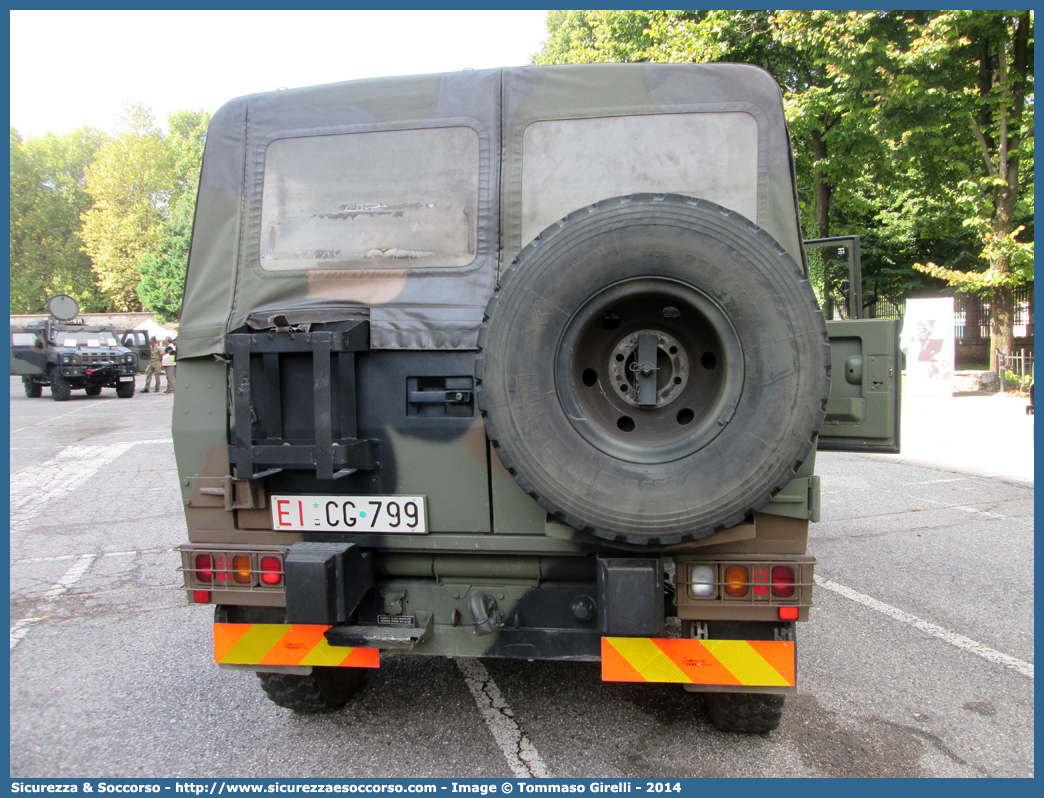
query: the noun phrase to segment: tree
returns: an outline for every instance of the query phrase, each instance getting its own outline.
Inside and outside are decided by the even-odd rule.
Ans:
[[[44,311],[48,297],[61,293],[75,297],[83,311],[104,310],[104,301],[91,270],[90,258],[82,251],[81,216],[90,206],[91,200],[85,185],[85,171],[105,138],[100,131],[85,127],[62,136],[50,135],[25,141],[13,127],[10,136],[10,304],[12,313],[34,313]]]
[[[168,155],[164,148],[162,133],[156,126],[150,110],[136,104],[126,104],[119,133],[102,147],[87,173],[87,188],[95,202],[84,215],[83,237],[100,285],[117,310],[141,310],[136,289],[139,262],[159,241],[159,230],[171,193],[171,178]]]
[[[160,239],[154,250],[145,256],[140,268],[140,280],[137,289],[143,308],[154,313],[161,322],[177,320],[180,315],[191,237],[196,193],[194,189],[183,195],[175,207],[170,219],[162,225]]]
[[[725,61],[757,64],[769,70],[784,89],[786,115],[794,138],[799,180],[807,189],[801,193],[814,201],[802,203],[811,235],[824,238],[830,235],[833,203],[860,200],[860,194],[844,196],[852,181],[885,155],[881,140],[873,134],[874,88],[880,86],[879,66],[889,53],[886,45],[898,33],[906,34],[906,29],[893,15],[864,12],[814,11],[577,11],[548,13],[549,36],[537,63],[604,61],[712,62]]]
[[[173,185],[171,192],[171,208],[175,208],[183,196],[191,195],[192,204],[189,208],[190,220],[198,186],[207,130],[211,116],[203,110],[193,111],[182,110],[171,113],[168,117],[168,133],[166,143],[170,151]]]
[[[87,188],[95,202],[84,215],[83,239],[99,283],[115,308],[122,310],[137,310],[142,308],[138,287],[142,265],[147,255],[155,251],[164,235],[162,225],[171,219],[172,210],[185,195],[195,196],[208,117],[204,111],[178,111],[168,117],[169,133],[165,135],[156,124],[151,112],[139,104],[127,103],[118,134],[100,149],[87,174]]]
[[[811,238],[854,233],[863,237],[864,278],[895,302],[912,290],[942,277],[962,290],[992,290],[997,343],[1003,348],[1011,337],[1011,286],[1032,277],[1033,205],[1032,151],[1032,12],[800,11],[577,11],[548,13],[548,39],[535,62],[648,61],[687,62],[732,61],[758,64],[769,70],[780,84],[792,138],[803,222]]]
[[[171,193],[172,210],[167,221],[161,227],[159,240],[154,249],[144,257],[139,269],[138,295],[145,309],[155,313],[161,321],[175,321],[180,315],[192,231],[193,219],[206,132],[210,117],[204,111],[178,111],[168,116],[169,134],[167,141],[172,161],[173,187]]]
[[[957,288],[991,295],[991,370],[997,367],[996,351],[1010,352],[1014,314],[1012,288],[1033,278],[1033,12],[954,11],[938,13],[919,30],[895,84],[904,92],[895,94],[898,100],[921,106],[925,124],[937,131],[944,153],[965,168],[955,198],[965,214],[965,226],[977,232],[987,268],[957,268],[958,264],[940,265],[933,261],[916,265],[919,270],[945,280]],[[913,146],[925,135],[920,128],[911,137]]]

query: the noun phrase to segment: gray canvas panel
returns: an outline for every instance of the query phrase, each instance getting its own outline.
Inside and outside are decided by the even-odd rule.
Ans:
[[[209,208],[205,234],[190,255],[190,284],[181,316],[192,334],[185,357],[221,351],[223,333],[264,317],[287,312],[304,321],[312,308],[316,315],[329,315],[331,308],[396,308],[423,320],[428,307],[432,311],[427,348],[473,348],[475,335],[461,335],[461,324],[476,330],[496,277],[499,234],[498,206],[500,141],[499,118],[500,69],[438,75],[376,79],[262,94],[233,101],[216,114],[218,139],[226,128],[240,151],[215,145],[211,169],[225,172],[238,169],[235,202],[218,202],[211,185],[202,186],[197,214]],[[478,145],[470,150],[477,155],[477,196],[465,243],[464,265],[425,266],[416,258],[382,258],[370,268],[265,270],[261,263],[261,224],[266,155],[270,145],[284,140],[363,133],[425,131],[434,128],[466,128]],[[388,320],[387,336],[382,335],[384,319],[379,313],[371,328],[376,340],[399,340],[398,322]],[[214,290],[221,280],[234,280],[232,292]],[[235,235],[218,231],[221,225],[236,225]],[[221,191],[226,192],[233,182],[225,175]],[[446,322],[446,315],[465,321]]]
[[[673,193],[687,195],[698,189],[700,196],[754,219],[757,215],[758,124],[754,117],[744,112],[708,113],[655,114],[530,122],[524,131],[521,185],[522,241],[530,241],[546,227],[575,210],[609,197],[633,193]],[[692,157],[693,149],[707,157]],[[717,146],[728,141],[729,147]]]
[[[789,142],[778,86],[766,71],[744,65],[603,64],[490,70],[366,80],[256,95],[231,101],[216,114],[208,131],[180,331],[182,358],[221,352],[225,333],[246,324],[262,328],[282,315],[300,325],[338,318],[370,317],[373,346],[378,348],[471,349],[498,272],[539,229],[603,192],[663,191],[702,196],[750,215],[795,257],[803,262]],[[315,242],[291,234],[286,247],[273,249],[273,219],[298,223],[310,214],[384,213],[394,203],[425,204],[418,198],[389,190],[403,180],[392,159],[383,190],[380,168],[338,197],[337,184],[355,176],[350,161],[316,198],[324,207],[286,204],[287,218],[265,217],[266,158],[276,161],[302,142],[321,165],[294,172],[293,159],[274,169],[289,183],[321,173],[338,141],[423,140],[425,135],[454,139],[433,168],[429,186],[441,197],[429,210],[456,225],[443,240],[405,237],[384,245],[382,227],[369,227],[370,243],[361,260],[330,255],[350,248],[332,226],[313,225]],[[308,268],[264,268],[262,255],[308,252],[312,257],[281,264]],[[442,249],[455,255],[430,267],[421,254]],[[411,208],[422,225],[429,209]],[[269,211],[277,182],[270,177]],[[464,197],[477,182],[475,202]],[[685,165],[675,173],[670,166],[675,158]],[[728,140],[732,147],[715,150],[715,143]],[[697,157],[684,146],[689,138]]]
[[[718,115],[747,114],[757,122],[756,221],[799,261],[803,262],[789,142],[779,88],[769,73],[754,66],[733,64],[594,64],[503,69],[503,99],[504,153],[501,218],[504,251],[501,264],[504,268],[531,237],[525,234],[550,224],[567,212],[549,202],[546,217],[526,209],[524,171],[527,128],[551,120],[573,120],[653,114]],[[674,184],[657,189],[714,199],[710,194],[743,194],[743,187],[722,185],[719,172],[696,169],[689,177],[692,181],[684,191]],[[620,166],[611,154],[594,151],[595,157],[584,160],[593,182],[612,187],[618,183],[607,171]],[[656,173],[658,152],[647,150],[647,166],[641,149],[635,149],[633,171]],[[702,139],[691,144],[700,150],[698,158],[721,159],[714,147],[725,142]],[[584,182],[585,166],[574,161],[560,164],[572,182]],[[747,179],[748,171],[735,175],[737,182]],[[645,185],[622,193],[651,189]]]
[[[371,334],[371,346],[376,349],[474,349],[477,344],[478,331],[483,319],[484,307],[428,307],[374,306],[370,312]]]

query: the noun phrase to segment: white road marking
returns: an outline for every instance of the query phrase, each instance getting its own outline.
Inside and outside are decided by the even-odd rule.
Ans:
[[[42,602],[39,607],[40,616],[21,619],[12,625],[10,632],[10,647],[12,651],[24,637],[32,625],[48,618],[55,607],[57,599],[65,593],[86,573],[97,557],[93,554],[79,555],[75,562],[56,583],[41,596]]]
[[[953,509],[972,514],[976,514],[992,518],[1003,519],[1016,520],[1004,515],[982,510],[968,506],[954,506]]]
[[[976,641],[933,623],[926,621],[878,600],[840,584],[816,575],[814,579],[816,585],[839,594],[894,619],[912,626],[958,648],[975,654],[989,661],[1013,670],[1031,679],[1034,679],[1034,665],[1012,656],[1005,654]]]
[[[11,434],[13,435],[21,431],[53,421],[66,416],[94,408],[100,407],[103,405],[91,403],[71,411],[49,418],[43,420],[12,431]]]
[[[65,447],[49,460],[27,468],[12,477],[10,491],[11,525],[12,533],[26,530],[30,522],[38,516],[45,505],[53,499],[72,491],[88,480],[103,467],[131,449],[137,443],[126,443],[80,445]]]
[[[69,555],[59,555],[40,557],[16,559],[10,561],[11,566],[68,560],[79,558],[84,555],[67,554]],[[104,552],[97,555],[101,557],[118,556],[130,556],[142,554],[149,554],[166,553],[174,550],[170,548],[152,548],[154,549],[131,550]]]
[[[938,505],[940,510],[946,510],[951,509],[961,511],[970,514],[980,515],[986,517],[1004,520],[1013,523],[1034,528],[1035,525],[1033,517],[1014,516],[995,513],[979,509],[969,505],[958,505],[948,504],[942,501],[932,499],[925,497],[921,497],[919,501],[936,505]]]
[[[550,776],[548,769],[526,734],[518,726],[511,708],[507,705],[494,682],[481,662],[476,659],[459,657],[455,660],[486,724],[505,757],[511,770],[516,778],[546,778]]]
[[[137,445],[170,443],[171,439],[151,439],[118,443],[73,445],[65,447],[49,460],[26,468],[11,477],[10,492],[11,532],[25,531],[49,501],[76,489],[101,469]]]
[[[22,470],[11,477],[10,497],[11,517],[11,533],[25,531],[33,520],[38,517],[47,503],[76,489],[100,470],[135,446],[145,444],[171,444],[171,438],[163,438],[104,444],[71,445],[64,448],[49,460]],[[15,561],[25,563],[73,559],[74,563],[59,580],[40,596],[39,615],[21,619],[10,627],[10,645],[11,651],[24,638],[31,626],[49,617],[57,602],[86,572],[99,556],[115,556],[133,554],[137,552],[111,552],[104,555],[95,554],[61,555]]]

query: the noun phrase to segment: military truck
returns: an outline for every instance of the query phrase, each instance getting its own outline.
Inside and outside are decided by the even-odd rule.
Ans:
[[[11,376],[20,375],[27,398],[41,398],[43,387],[49,386],[52,400],[65,401],[70,398],[72,390],[84,390],[87,396],[99,396],[105,387],[115,388],[118,398],[131,398],[135,390],[134,376],[137,372],[137,356],[127,348],[118,343],[118,334],[114,327],[89,325],[76,320],[80,310],[75,300],[67,295],[58,295],[47,301],[51,318],[11,328]]]
[[[187,599],[214,607],[214,658],[222,668],[254,670],[272,701],[299,712],[337,709],[362,687],[365,672],[390,654],[600,661],[603,680],[677,683],[702,694],[712,723],[724,730],[764,733],[779,724],[785,695],[797,690],[796,623],[809,619],[815,559],[807,550],[808,527],[821,513],[817,449],[898,452],[897,338],[894,323],[851,318],[826,325],[808,278],[789,141],[779,87],[766,71],[747,65],[616,64],[509,68],[357,81],[243,97],[218,110],[207,135],[181,320],[173,435],[190,541],[179,548]]]

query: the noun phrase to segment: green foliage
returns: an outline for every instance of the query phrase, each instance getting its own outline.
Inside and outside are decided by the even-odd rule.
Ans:
[[[165,142],[170,151],[174,184],[171,193],[171,208],[176,207],[183,196],[190,193],[194,201],[198,185],[207,129],[211,116],[203,110],[197,111],[177,111],[168,116],[168,135]]]
[[[159,241],[154,250],[145,256],[140,267],[140,281],[137,286],[138,295],[145,310],[155,313],[160,322],[176,321],[180,315],[191,237],[196,192],[195,188],[183,194],[174,209],[169,220],[161,226]]]
[[[136,310],[141,308],[138,286],[141,267],[147,255],[155,251],[164,235],[161,226],[171,218],[171,211],[181,197],[194,193],[197,184],[208,115],[204,112],[177,112],[168,117],[170,131],[166,136],[157,126],[151,112],[141,105],[130,103],[125,106],[119,133],[102,147],[87,172],[87,189],[93,198],[94,204],[83,216],[83,238],[100,285],[117,310]]]
[[[1023,392],[1028,392],[1029,387],[1033,380],[1032,375],[1027,374],[1022,376],[1010,370],[1006,370],[1004,374],[1005,382],[1005,390],[1009,390]]]
[[[1030,12],[954,11],[936,13],[928,24],[921,26],[902,60],[903,75],[890,102],[901,119],[917,118],[917,123],[906,127],[900,149],[911,157],[932,157],[935,181],[946,184],[965,227],[979,239],[979,261],[967,268],[952,262],[929,260],[914,267],[961,289],[984,292],[1033,280],[1033,117],[1032,16]]]
[[[24,141],[15,128],[10,129],[10,313],[42,313],[49,297],[62,292],[74,297],[85,312],[105,309],[105,304],[91,270],[90,258],[82,251],[80,215],[90,206],[90,198],[85,188],[85,171],[104,139],[104,134],[88,127],[62,136],[50,135]]]
[[[967,11],[710,10],[706,11],[560,11],[548,13],[548,38],[535,63],[576,63],[597,61],[746,62],[767,68],[781,85],[794,150],[801,214],[807,237],[861,235],[864,279],[879,295],[900,303],[909,292],[945,281],[961,290],[989,291],[1033,280],[1033,12]],[[1010,330],[1009,291],[993,295],[998,320]]]
[[[648,35],[651,12],[637,11],[549,11],[547,24],[549,35],[541,51],[533,59],[535,64],[550,64],[641,61],[650,60],[647,51],[652,42]]]
[[[160,225],[173,188],[169,156],[164,147],[162,134],[149,111],[140,105],[128,104],[125,109],[120,132],[99,151],[87,174],[87,187],[95,202],[84,215],[83,237],[99,283],[116,308],[123,311],[140,309],[136,291],[139,262],[158,242]]]

